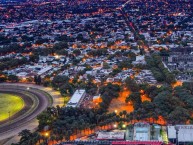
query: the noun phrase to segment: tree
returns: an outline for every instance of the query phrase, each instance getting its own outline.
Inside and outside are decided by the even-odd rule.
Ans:
[[[168,122],[172,124],[186,124],[186,122],[190,119],[190,115],[189,111],[181,107],[177,107],[169,114],[168,118]]]
[[[0,73],[0,83],[3,82],[5,82],[7,80],[7,76],[4,74]]]
[[[37,80],[37,84],[40,85],[41,83],[41,77],[42,76],[38,75]]]
[[[60,87],[60,91],[61,95],[67,94],[72,95],[74,91],[74,90],[71,84],[67,83],[66,83]]]
[[[56,51],[56,54],[61,55],[62,55],[68,56],[68,51],[64,49],[63,49]]]
[[[140,88],[139,87],[137,83],[132,79],[129,77],[125,80],[126,87],[133,92],[138,92]]]
[[[121,70],[120,68],[115,68],[117,69],[113,69],[113,70],[110,74],[110,75],[115,76],[122,71]]]
[[[38,82],[38,76],[36,75],[35,74],[34,79],[35,84],[39,83]]]
[[[39,121],[39,127],[38,125],[39,129],[43,129],[45,126],[50,125],[51,125],[51,124],[53,120],[53,118],[51,114],[45,111],[41,113],[41,114],[37,116],[37,120]]]
[[[127,113],[127,111],[125,110],[123,110],[124,119],[126,117]]]
[[[38,132],[31,133],[30,130],[24,129],[26,130],[22,130],[19,134],[20,138],[21,136],[19,143],[17,144],[22,145],[26,145],[24,144],[32,145],[36,144],[40,139],[41,137]]]
[[[133,67],[132,63],[131,65],[131,60],[128,59],[128,60],[121,61],[118,65],[118,68],[123,69],[124,68],[129,69]]]
[[[57,75],[59,76],[54,77],[54,79],[52,81],[52,85],[54,89],[59,89],[63,84],[68,83],[69,79],[67,76]]]
[[[82,52],[78,49],[75,49],[73,52],[73,53],[75,56],[79,56],[81,53]]]
[[[108,63],[104,62],[103,65],[103,69],[109,69],[110,67]]]
[[[63,48],[68,48],[68,44],[65,42],[60,42],[58,43],[53,46],[53,50],[55,51],[65,49]]]
[[[183,82],[183,87],[187,89],[188,90],[190,90],[193,95],[193,82]]]
[[[32,133],[31,134],[30,130],[24,129],[26,130],[22,130],[19,134],[19,135],[21,138],[20,137],[20,142],[18,143],[22,144],[29,141],[31,137]]]
[[[138,92],[134,92],[132,93],[126,98],[125,102],[128,103],[130,100],[132,102],[135,109],[139,108],[142,102],[141,99],[140,93]]]
[[[167,91],[163,91],[161,92],[155,97],[153,102],[158,110],[159,111],[159,115],[163,116],[163,117],[167,118],[167,116],[177,107],[175,106],[180,106],[180,102],[178,98],[172,96],[171,92]]]
[[[15,75],[9,75],[8,78],[9,81],[14,82],[18,82],[19,80],[19,78]]]

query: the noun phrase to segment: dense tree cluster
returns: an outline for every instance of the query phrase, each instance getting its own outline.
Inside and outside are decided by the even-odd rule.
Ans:
[[[9,44],[11,45],[6,45],[2,47],[0,47],[0,55],[5,55],[12,52],[23,52],[24,51],[24,47],[19,46],[21,45],[15,44]]]
[[[165,82],[169,84],[174,83],[175,83],[176,79],[175,81],[175,76],[170,72],[169,72],[167,68],[165,68],[162,62],[162,60],[160,56],[156,54],[152,54],[152,56],[147,56],[146,59],[147,65],[151,70],[154,76],[158,82]]]
[[[127,88],[133,92],[138,92],[140,88],[139,86],[135,81],[135,80],[129,77],[125,80],[125,84]]]
[[[41,143],[39,142],[44,140],[46,143],[45,138],[45,137],[40,135],[38,132],[34,132],[33,134],[30,130],[24,129],[26,130],[21,131],[18,136],[19,136],[21,137],[19,142],[17,143],[12,143],[12,145],[33,145],[37,143]],[[42,142],[42,145],[45,143],[43,142]]]
[[[18,59],[11,59],[1,60],[0,65],[0,70],[9,69],[18,67],[20,65],[28,63],[27,59],[23,57],[24,58]]]
[[[142,101],[141,102],[141,97],[139,92],[135,92],[131,93],[126,99],[125,102],[127,103],[131,101],[134,107],[134,109],[136,109],[140,108]]]
[[[35,84],[40,85],[42,81],[41,76],[39,74],[38,76],[36,75],[35,74],[34,79]]]
[[[19,80],[19,78],[15,75],[9,75],[8,77],[8,81],[13,82],[18,82]]]
[[[135,117],[141,120],[152,118],[156,121],[160,115],[161,116],[165,119],[166,122],[173,124],[184,124],[192,120],[191,115],[191,114],[193,110],[193,96],[190,91],[185,87],[187,86],[182,86],[174,88],[174,89],[169,86],[163,86],[159,88],[155,86],[146,86],[145,90],[144,88],[144,93],[149,97],[151,101],[146,101],[142,102],[141,96],[140,92],[132,92],[126,99],[126,103],[131,101],[134,107],[134,112],[132,112],[136,115]],[[141,85],[137,87],[141,88]]]
[[[108,53],[107,49],[103,48],[105,49],[100,49],[92,50],[87,53],[89,56],[97,57],[98,56],[107,55]]]
[[[67,107],[63,108],[58,107],[56,108],[47,108],[49,109],[38,116],[39,124],[39,129],[43,129],[45,126],[49,126],[52,130],[50,136],[56,140],[60,140],[64,139],[69,140],[70,136],[74,134],[80,133],[88,129],[91,131],[96,127],[102,127],[109,124],[109,123],[113,123],[122,121],[126,121],[120,116],[124,116],[125,119],[127,114],[126,111],[124,111],[117,115],[115,113],[111,113],[107,114],[99,110],[88,109],[78,108]]]
[[[99,91],[101,95],[102,101],[100,104],[101,109],[105,110],[108,109],[109,105],[110,105],[111,101],[113,98],[117,98],[119,95],[120,90],[121,90],[119,85],[116,85],[109,83],[105,86],[101,87]]]
[[[88,79],[87,81],[85,80],[79,80],[79,77],[78,76],[74,77],[74,79],[70,82],[68,77],[66,76],[59,75],[54,77],[51,83],[53,88],[60,91],[61,94],[65,96],[66,95],[72,95],[76,89],[82,89],[84,88],[88,94],[92,95],[96,95],[95,94],[97,90],[97,85],[93,83],[93,79],[92,77],[88,75]]]
[[[118,68],[123,69],[130,69],[134,66],[131,64],[131,60],[130,59],[124,60],[120,62],[119,61]]]

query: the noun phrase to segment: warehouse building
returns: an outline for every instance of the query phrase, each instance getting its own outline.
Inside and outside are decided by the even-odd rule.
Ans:
[[[66,107],[79,107],[86,94],[86,91],[84,90],[76,90],[75,92],[67,104]]]
[[[180,144],[193,143],[193,125],[177,125],[175,126],[167,126],[168,134],[168,138],[172,143],[173,141],[173,143],[177,141]]]

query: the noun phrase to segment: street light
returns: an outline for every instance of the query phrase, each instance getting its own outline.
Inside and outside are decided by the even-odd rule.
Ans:
[[[115,110],[113,111],[116,113],[119,111]]]
[[[50,135],[46,132],[45,135],[47,137]]]
[[[47,131],[45,134],[46,142],[46,144],[48,144],[48,140],[49,134]]]
[[[28,90],[31,88],[27,87],[27,91]]]
[[[12,116],[10,116],[11,114],[10,110],[9,112],[8,110],[9,118],[8,122],[9,124],[9,128],[11,123],[10,117]]]
[[[122,128],[126,128],[126,125],[124,124],[123,123]]]
[[[10,123],[10,114],[11,112],[10,111],[8,112],[9,116],[9,125]]]
[[[59,56],[57,55],[54,57],[57,59],[59,59]]]
[[[112,126],[115,128],[117,128],[117,125],[115,124]]]

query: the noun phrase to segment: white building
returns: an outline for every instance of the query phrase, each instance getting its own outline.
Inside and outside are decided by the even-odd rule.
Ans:
[[[97,140],[124,140],[124,137],[125,133],[120,131],[115,131],[117,132],[99,132],[97,138]]]
[[[193,142],[193,125],[176,125],[176,126],[178,130],[178,142],[182,142],[184,143],[189,142]],[[175,126],[167,126],[168,132],[168,139],[171,140],[171,141],[176,139],[176,130]]]
[[[84,90],[76,90],[75,92],[67,104],[66,107],[79,107],[79,106],[86,94],[86,91]]]
[[[138,141],[150,141],[150,125],[147,123],[142,123],[138,122],[140,123],[135,123],[134,128],[134,135],[133,140]]]

